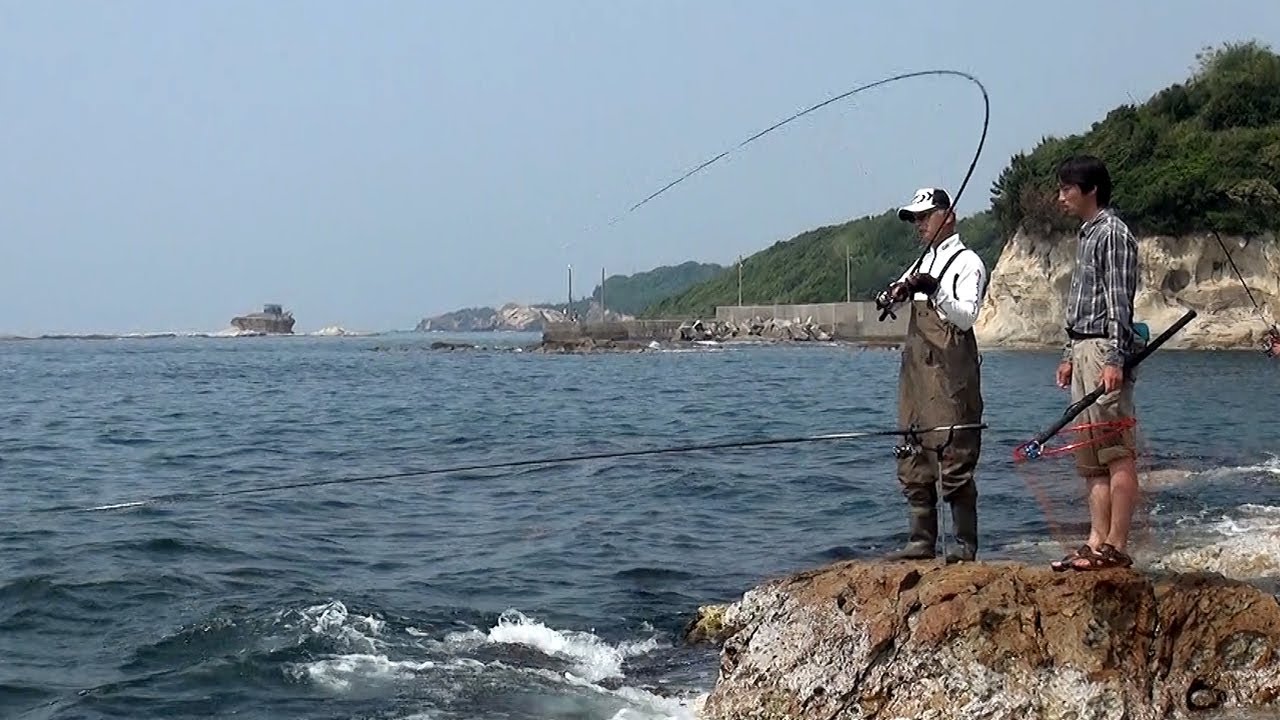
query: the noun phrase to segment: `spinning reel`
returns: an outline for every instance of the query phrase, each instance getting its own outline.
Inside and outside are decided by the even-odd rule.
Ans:
[[[914,422],[905,433],[903,443],[892,447],[892,452],[895,459],[904,460],[921,454],[927,450],[936,453],[940,463],[943,454],[953,441],[956,425],[948,428],[946,440],[935,447],[926,446],[920,438],[920,428]]]

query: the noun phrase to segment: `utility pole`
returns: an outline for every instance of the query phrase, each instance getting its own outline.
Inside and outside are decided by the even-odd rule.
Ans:
[[[601,271],[600,298],[601,312],[601,322],[606,321],[607,319],[605,300],[605,268],[602,266]]]
[[[846,301],[847,303],[851,302],[851,259],[849,246],[847,244],[846,249]]]
[[[572,311],[572,277],[572,266],[571,263],[568,267],[568,304],[566,308],[566,313],[571,315]]]
[[[742,256],[740,255],[738,259],[738,306],[742,307]]]

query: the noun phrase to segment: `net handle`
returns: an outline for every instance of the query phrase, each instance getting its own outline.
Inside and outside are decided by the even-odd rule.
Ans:
[[[1061,433],[1083,433],[1098,430],[1107,430],[1104,433],[1087,437],[1058,447],[1040,447],[1037,457],[1052,457],[1067,454],[1084,447],[1121,436],[1124,431],[1136,426],[1137,420],[1133,417],[1126,417],[1116,420],[1083,423],[1063,428]],[[1015,460],[1021,461],[1028,459],[1025,447],[1020,447],[1015,450]]]

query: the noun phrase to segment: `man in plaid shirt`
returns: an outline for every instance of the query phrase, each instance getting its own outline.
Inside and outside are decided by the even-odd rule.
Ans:
[[[1098,158],[1086,155],[1069,158],[1058,167],[1059,203],[1067,213],[1080,219],[1076,262],[1066,306],[1066,331],[1068,338],[1056,376],[1059,387],[1070,388],[1073,403],[1102,384],[1105,393],[1079,417],[1083,423],[1108,423],[1134,417],[1133,376],[1124,370],[1125,361],[1140,349],[1141,340],[1133,318],[1138,276],[1138,250],[1134,236],[1110,206],[1112,183],[1107,168]],[[1132,565],[1132,560],[1125,552],[1138,491],[1132,428],[1120,433],[1097,432],[1111,436],[1076,450],[1077,471],[1086,480],[1091,523],[1089,538],[1076,552],[1052,564],[1055,570],[1091,570]]]

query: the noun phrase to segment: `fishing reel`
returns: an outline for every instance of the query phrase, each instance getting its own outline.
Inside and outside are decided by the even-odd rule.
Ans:
[[[1015,458],[1029,460],[1034,460],[1040,457],[1043,451],[1043,447],[1041,443],[1035,441],[1031,441],[1019,447],[1015,452]]]
[[[893,305],[903,299],[895,296],[902,293],[896,283],[888,286],[875,296],[874,300],[876,307],[881,313],[879,319],[882,323],[888,317],[896,320],[897,316],[892,310]]]
[[[891,449],[896,460],[905,460],[918,455],[921,451],[919,446],[908,442],[900,445],[896,445]]]
[[[1262,341],[1260,351],[1268,358],[1273,358],[1280,357],[1280,333],[1273,328]]]
[[[902,444],[896,445],[892,448],[893,455],[898,460],[905,460],[923,453],[923,444],[918,433],[919,427],[913,423],[907,430]]]

